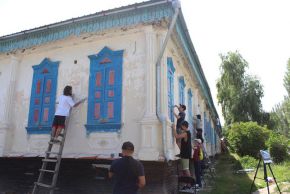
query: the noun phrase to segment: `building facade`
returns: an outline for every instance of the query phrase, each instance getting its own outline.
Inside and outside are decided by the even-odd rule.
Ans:
[[[63,154],[63,158],[117,158],[123,141],[132,141],[136,148],[135,157],[143,161],[154,161],[158,162],[174,160],[179,151],[173,137],[171,128],[174,117],[172,113],[172,106],[181,103],[187,105],[186,118],[189,122],[193,133],[197,115],[201,115],[201,123],[205,139],[205,145],[209,156],[220,152],[219,136],[221,132],[217,124],[218,115],[214,106],[208,85],[192,43],[189,36],[181,10],[172,2],[165,0],[156,0],[137,4],[77,18],[1,37],[0,40],[0,157],[40,157],[44,155],[50,137],[50,133],[57,97],[62,94],[63,88],[67,85],[73,86],[74,100],[89,97],[85,103],[72,110]],[[168,28],[177,9],[179,12],[172,32],[168,34]],[[157,62],[161,55],[159,68]],[[167,42],[166,36],[170,37]]]

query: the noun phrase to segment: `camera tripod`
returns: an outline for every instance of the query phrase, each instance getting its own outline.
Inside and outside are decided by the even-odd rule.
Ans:
[[[260,179],[265,180],[266,184],[267,184],[267,188],[268,194],[270,194],[269,187],[269,182],[267,172],[267,165],[268,167],[269,168],[274,180],[280,194],[281,194],[280,188],[279,187],[276,181],[276,179],[273,173],[271,166],[270,167],[271,162],[265,162],[263,159],[264,178],[265,179],[259,178]],[[258,170],[262,159],[261,157],[257,166],[253,182],[252,183],[250,193],[251,194],[254,183],[256,178],[258,178],[257,175]]]

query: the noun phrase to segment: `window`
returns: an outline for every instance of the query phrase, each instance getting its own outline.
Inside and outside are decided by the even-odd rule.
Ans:
[[[167,58],[167,84],[168,90],[167,88],[168,96],[168,115],[171,122],[174,122],[174,115],[172,109],[174,105],[174,75],[175,69],[173,65],[172,58]]]
[[[122,93],[122,62],[123,50],[119,51],[111,51],[108,47],[104,47],[97,55],[93,55],[89,56],[90,60],[90,71],[89,86],[88,107],[87,122],[86,126],[87,132],[102,131],[108,132],[109,131],[118,131],[121,127],[121,115]]]
[[[215,143],[214,138],[214,127],[213,129],[211,125],[210,124],[211,134],[211,144],[214,144]]]
[[[204,130],[206,142],[211,142],[211,127],[209,119],[204,111]]]
[[[179,78],[179,103],[181,104],[185,104],[185,100],[184,91],[186,85],[185,84],[184,78],[185,77],[181,76]]]
[[[59,62],[52,62],[46,58],[39,65],[33,66],[33,76],[31,93],[30,102],[29,114],[28,123],[27,129],[28,133],[50,133],[54,115],[55,109],[56,88],[57,84],[57,80],[58,68]]]
[[[215,130],[214,132],[214,140],[215,150],[217,147],[217,135]]]
[[[190,129],[194,128],[192,127],[193,123],[193,119],[192,108],[192,95],[193,97],[191,89],[188,89],[188,110],[187,108],[188,112],[188,120],[190,125]]]

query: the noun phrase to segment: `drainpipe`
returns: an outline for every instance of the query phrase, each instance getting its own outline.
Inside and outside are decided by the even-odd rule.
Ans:
[[[167,151],[168,151],[167,147],[167,143],[166,138],[167,137],[166,120],[167,116],[161,113],[161,78],[160,80],[161,73],[161,60],[163,56],[166,46],[173,30],[180,10],[180,4],[179,0],[173,0],[172,3],[175,10],[174,14],[173,16],[168,30],[164,41],[160,52],[157,60],[156,67],[157,68],[156,73],[156,83],[157,85],[156,90],[156,94],[157,104],[156,102],[157,110],[156,108],[157,112],[156,113],[159,120],[162,124],[162,135],[163,151],[166,162],[167,161],[169,157]]]

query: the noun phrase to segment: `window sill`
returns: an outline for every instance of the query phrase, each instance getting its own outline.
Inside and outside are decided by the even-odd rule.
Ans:
[[[98,132],[119,132],[121,128],[122,124],[120,123],[106,123],[102,124],[87,124],[85,125],[87,132],[87,133]]]
[[[50,134],[51,132],[51,127],[49,126],[42,126],[38,127],[26,127],[27,133],[30,134]]]

